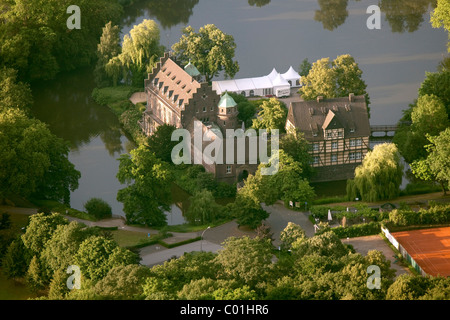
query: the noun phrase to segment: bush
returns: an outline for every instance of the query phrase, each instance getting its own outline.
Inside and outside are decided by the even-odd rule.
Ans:
[[[340,239],[345,238],[350,237],[348,238],[379,234],[381,231],[381,226],[379,222],[370,222],[370,223],[354,225],[349,227],[339,227],[333,228],[331,229]]]
[[[112,215],[112,210],[110,205],[105,201],[101,199],[97,198],[91,198],[91,199],[87,201],[84,205],[84,207],[88,214],[92,215],[93,216],[98,219],[102,219],[111,217]]]
[[[389,222],[394,226],[426,225],[450,223],[450,204],[443,205],[436,205],[431,207],[427,210],[423,209],[419,210],[419,212],[415,212],[410,210],[404,210],[396,209],[392,211],[389,215]]]

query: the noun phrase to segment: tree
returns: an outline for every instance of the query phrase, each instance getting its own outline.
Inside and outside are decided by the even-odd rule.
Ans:
[[[309,61],[308,58],[306,58],[302,60],[302,62],[299,67],[299,73],[301,77],[306,77],[309,73],[312,67],[312,65]]]
[[[235,202],[231,206],[231,210],[234,217],[236,217],[236,222],[240,225],[247,226],[254,229],[261,224],[261,222],[269,217],[269,213],[268,213],[261,207],[260,203],[257,203],[249,197],[238,192]]]
[[[113,26],[110,20],[103,28],[102,35],[99,43],[97,47],[97,58],[98,58],[96,66],[94,73],[96,82],[99,87],[108,86],[112,84],[116,85],[118,81],[113,81],[109,79],[105,69],[106,66],[111,59],[118,56],[121,52],[120,39],[120,30],[117,25]]]
[[[252,123],[252,119],[254,118],[256,112],[256,108],[254,104],[253,104],[244,96],[240,94],[234,93],[228,93],[233,99],[236,103],[237,105],[238,115],[238,119],[244,122],[245,123],[245,127],[251,127]]]
[[[429,287],[430,280],[427,278],[420,275],[401,274],[395,281],[388,289],[386,299],[389,300],[415,300],[424,295]]]
[[[0,20],[5,22],[0,25],[0,60],[2,64],[18,69],[19,78],[23,80],[30,80],[51,79],[60,71],[69,71],[79,67],[91,65],[96,59],[95,50],[104,25],[109,21],[118,22],[122,11],[120,4],[116,1],[101,0],[97,1],[79,0],[76,4],[82,9],[82,28],[77,30],[68,30],[66,23],[68,16],[65,9],[73,3],[69,0],[59,0],[29,1],[22,0],[10,2],[2,1],[2,9],[0,13]],[[65,10],[55,10],[59,7]]]
[[[205,77],[208,83],[223,70],[226,77],[233,77],[239,70],[238,62],[234,61],[236,45],[233,36],[224,33],[213,24],[209,24],[200,28],[197,33],[190,25],[182,30],[183,34],[179,42],[173,45],[172,49],[176,57],[183,64],[187,64],[190,60]]]
[[[450,38],[450,2],[447,0],[437,0],[437,5],[431,15],[431,21],[433,28],[438,28],[442,27],[449,32],[449,40]],[[448,48],[449,53],[450,51],[450,43],[449,41]]]
[[[310,148],[310,145],[304,137],[304,133],[297,128],[295,130],[286,134],[282,136],[279,142],[279,148],[282,150],[295,161],[300,164],[302,171],[302,177],[307,178],[307,179],[312,177],[314,170],[311,166],[311,162],[312,158],[309,152]]]
[[[131,73],[131,82],[133,86],[142,86],[142,80],[152,69],[163,52],[163,48],[159,45],[160,37],[160,31],[157,23],[153,20],[144,19],[142,23],[134,26],[132,30],[128,34],[124,36],[122,47],[122,51],[118,57],[122,66],[125,68],[125,80],[127,83]]]
[[[247,285],[253,289],[257,284],[266,280],[269,275],[272,268],[272,247],[269,240],[265,241],[258,239],[252,239],[247,236],[241,238],[231,237],[225,240],[223,245],[224,249],[220,251],[215,260],[221,267],[219,273],[219,277],[223,279],[232,279],[243,285]]]
[[[367,86],[362,78],[362,71],[352,56],[348,54],[337,56],[334,61],[330,61],[330,58],[323,58],[313,63],[312,67],[308,75],[301,78],[302,88],[298,91],[301,93],[304,100],[315,100],[318,96],[322,96],[326,99],[348,96],[349,93],[353,93],[356,95],[365,95],[367,106],[370,102],[370,98],[366,90]]]
[[[26,197],[35,196],[41,199],[45,198],[57,200],[64,200],[67,204],[70,199],[70,192],[77,188],[80,174],[68,159],[69,148],[66,142],[52,134],[46,125],[38,120],[28,118],[23,111],[16,109],[9,109],[0,113],[0,156],[1,160],[0,165],[0,191],[9,194],[16,194]]]
[[[440,182],[445,195],[446,193],[444,184],[447,184],[447,189],[450,185],[450,172],[449,168],[450,162],[450,128],[447,128],[437,136],[433,137],[427,134],[428,140],[432,143],[426,147],[429,154],[427,158],[415,162],[410,166],[415,176],[421,179],[436,181]]]
[[[270,3],[272,1],[270,0],[248,0],[248,4],[251,6],[263,7],[264,6]]]
[[[280,234],[281,246],[282,250],[289,250],[291,249],[294,242],[298,242],[304,240],[306,237],[304,230],[298,225],[292,222],[288,222],[287,226],[286,226]]]
[[[426,72],[426,78],[422,83],[419,89],[419,96],[433,95],[439,98],[445,106],[446,111],[449,118],[450,118],[450,70],[444,70],[441,72],[437,72],[433,73],[429,72]]]
[[[28,270],[26,274],[26,280],[27,284],[32,290],[33,291],[37,291],[43,289],[44,287],[45,282],[43,278],[42,271],[39,261],[40,260],[36,257],[38,256],[33,256],[29,265]]]
[[[142,286],[144,283],[146,278],[150,276],[151,272],[149,268],[147,267],[134,264],[123,266],[113,267],[104,278],[97,282],[94,288],[95,293],[107,299],[116,299],[120,300],[127,299],[141,299],[143,292]]]
[[[46,270],[47,278],[51,279],[53,274],[60,269],[67,269],[67,267],[75,263],[74,258],[82,242],[90,236],[97,235],[98,232],[93,228],[86,228],[83,224],[73,221],[68,224],[62,224],[57,226],[50,239],[46,243],[42,251],[40,256],[43,266]]]
[[[126,188],[119,190],[117,195],[117,199],[124,204],[124,210],[128,223],[137,223],[152,226],[161,226],[166,224],[166,217],[163,210],[170,210],[171,196],[170,191],[172,176],[167,164],[157,159],[155,155],[147,150],[145,146],[141,146],[130,152],[132,157],[123,154],[120,158],[119,171],[117,175],[118,180],[123,184],[129,184]]]
[[[265,100],[260,107],[261,109],[258,113],[258,118],[253,120],[252,128],[259,129],[266,129],[270,133],[272,129],[277,129],[283,131],[286,120],[287,112],[286,105],[285,107],[284,103],[275,98],[270,98],[269,100]]]
[[[348,180],[347,184],[354,185],[354,187],[348,187],[348,190],[356,190],[357,193],[346,194],[351,199],[358,197],[365,201],[371,202],[381,200],[386,200],[394,198],[398,196],[400,191],[399,187],[402,181],[403,171],[403,166],[400,161],[400,155],[396,146],[391,143],[384,143],[375,146],[373,151],[368,152],[363,161],[355,170],[355,178],[352,180]]]
[[[48,297],[51,300],[64,300],[68,294],[69,292],[67,285],[68,274],[62,269],[58,269],[54,274],[52,278],[49,286]]]
[[[16,108],[21,109],[27,111],[33,102],[32,94],[29,85],[24,83],[17,80],[17,70],[10,68],[4,67],[0,67],[0,113],[9,108]]]
[[[44,249],[47,243],[51,238],[53,234],[59,225],[64,225],[68,224],[68,220],[58,213],[53,213],[49,215],[42,213],[38,213],[30,216],[30,221],[27,227],[25,233],[21,237],[22,240],[25,246],[29,249],[35,254],[40,254]]]
[[[411,130],[422,136],[425,136],[425,134],[429,134],[433,136],[438,134],[443,130],[449,126],[449,122],[445,107],[441,100],[435,95],[430,95],[426,94],[418,98],[417,105],[412,110],[411,116],[412,122]]]
[[[115,241],[106,239],[99,236],[92,236],[83,241],[80,246],[79,249],[74,258],[75,264],[79,266],[82,274],[93,281],[97,281],[105,277],[112,268],[123,265],[135,264],[136,260],[136,255],[125,249],[119,247]]]
[[[99,198],[90,198],[84,205],[84,207],[88,214],[98,219],[102,219],[109,218],[112,216],[112,210],[110,205],[105,201]]]
[[[176,129],[176,127],[166,124],[162,125],[158,126],[154,133],[147,139],[148,145],[149,150],[155,154],[157,158],[169,163],[172,163],[172,159],[171,154],[173,149],[178,143],[178,141],[171,141],[172,134]]]
[[[11,242],[2,260],[2,270],[8,279],[20,278],[25,276],[32,258],[32,253],[23,243],[22,239],[19,236],[19,238]]]
[[[190,203],[188,208],[185,214],[186,219],[193,224],[198,224],[202,225],[217,220],[221,213],[222,207],[216,203],[212,193],[210,191],[203,189],[203,190],[196,192],[193,196],[189,198]]]

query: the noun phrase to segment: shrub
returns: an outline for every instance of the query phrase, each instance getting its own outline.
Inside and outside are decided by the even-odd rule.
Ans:
[[[91,198],[91,199],[87,201],[84,205],[85,210],[91,215],[98,219],[100,219],[107,218],[112,216],[112,210],[110,205],[105,201],[101,199],[97,198]]]
[[[331,230],[340,238],[345,238],[350,237],[348,238],[379,234],[381,231],[381,227],[379,222],[370,222],[370,223],[354,225],[349,227],[340,227],[332,228]]]

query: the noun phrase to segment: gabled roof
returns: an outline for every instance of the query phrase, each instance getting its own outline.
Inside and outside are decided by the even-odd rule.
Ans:
[[[149,75],[149,77],[145,82],[145,86],[149,87],[168,103],[177,108],[181,107],[182,103],[187,103],[192,98],[194,93],[201,87],[201,84],[197,81],[167,55],[165,55]]]
[[[335,113],[331,110],[329,110],[324,122],[322,126],[322,129],[332,129],[343,128],[343,126],[340,122],[338,118]]]
[[[370,126],[365,98],[363,95],[353,97],[352,102],[348,97],[329,99],[318,102],[318,100],[291,102],[286,120],[290,122],[297,128],[305,134],[305,138],[309,141],[317,141],[324,140],[324,129],[339,128],[344,128],[344,134],[345,138],[365,137],[370,136]]]

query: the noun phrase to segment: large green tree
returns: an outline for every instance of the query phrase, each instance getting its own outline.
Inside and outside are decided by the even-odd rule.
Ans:
[[[120,28],[116,25],[113,26],[110,20],[103,28],[99,43],[97,47],[97,58],[98,58],[94,73],[97,85],[101,87],[106,86],[115,85],[117,84],[118,74],[116,78],[108,76],[105,69],[106,66],[111,59],[118,56],[121,52],[120,39]]]
[[[281,131],[284,131],[287,113],[287,109],[284,103],[279,100],[275,98],[271,98],[268,100],[264,100],[260,107],[260,110],[256,119],[253,118],[252,127],[256,129],[265,129],[269,132],[274,129],[277,129]]]
[[[302,87],[300,91],[304,100],[315,100],[318,96],[322,96],[326,99],[329,98],[344,97],[351,93],[358,95],[364,95],[366,99],[366,103],[370,104],[370,99],[366,89],[367,86],[362,78],[362,71],[352,56],[348,54],[337,56],[335,60],[331,61],[330,58],[323,58],[313,63],[312,67],[307,76],[301,78]]]
[[[17,72],[15,69],[4,67],[0,67],[0,113],[9,108],[15,108],[22,109],[27,111],[33,102],[31,90],[28,84],[21,82],[17,80]]]
[[[209,191],[204,189],[197,192],[191,197],[189,199],[190,203],[188,208],[185,214],[185,217],[190,223],[204,225],[202,224],[210,223],[216,220],[221,217],[221,213],[223,209],[220,205],[216,203],[213,194]]]
[[[174,44],[172,48],[175,55],[181,63],[186,64],[191,61],[204,76],[208,82],[214,77],[223,71],[225,76],[232,77],[239,71],[239,67],[238,62],[234,61],[236,45],[233,36],[225,33],[218,28],[213,24],[209,24],[202,27],[196,33],[193,27],[189,26],[182,30],[183,34],[179,42]]]
[[[425,180],[437,181],[441,184],[444,194],[446,193],[446,188],[449,188],[450,184],[450,127],[441,132],[438,136],[434,136],[427,135],[428,138],[431,144],[427,145],[428,156],[427,158],[415,161],[411,165],[412,171],[416,177]]]
[[[68,159],[69,148],[66,142],[52,134],[46,125],[38,120],[28,118],[20,109],[9,109],[0,113],[0,159],[0,192],[7,194],[16,194],[26,197],[32,196],[63,201],[68,204],[70,200],[70,191],[74,191],[78,186],[79,173]]]
[[[449,40],[450,38],[450,1],[448,0],[437,0],[437,5],[431,15],[431,21],[432,25],[434,28],[438,28],[442,27],[449,32]],[[448,50],[450,53],[450,41],[448,44]]]
[[[159,126],[158,126],[154,133],[147,139],[148,146],[149,150],[155,154],[158,158],[168,163],[172,163],[172,156],[171,154],[173,149],[178,143],[178,141],[172,141],[171,138],[172,134],[176,129],[176,127],[168,124],[164,124]]]
[[[66,13],[66,9],[74,3],[69,0],[44,0],[40,1],[26,0],[16,0],[12,1],[2,0],[0,4],[0,18],[3,22],[0,26],[0,63],[18,69],[20,79],[25,80],[51,79],[60,71],[66,71],[92,64],[96,59],[95,50],[104,25],[111,20],[118,23],[122,9],[117,1],[101,0],[97,1],[79,0],[76,4],[81,10],[81,29],[68,29],[66,22],[70,15]]]
[[[398,196],[400,191],[399,187],[401,185],[403,173],[403,167],[397,147],[391,143],[384,143],[375,146],[373,151],[368,152],[363,161],[355,170],[355,179],[347,181],[347,194],[350,199],[358,197],[365,201],[371,202],[381,200],[386,200],[394,198]]]
[[[172,175],[167,164],[157,159],[155,155],[147,150],[146,146],[140,146],[130,152],[132,156],[125,154],[120,157],[119,171],[117,177],[120,183],[129,185],[127,187],[118,191],[117,199],[124,204],[124,210],[126,217],[128,223],[137,223],[152,226],[160,226],[166,224],[166,218],[164,210],[170,210],[171,196],[170,190],[171,187]]]
[[[83,241],[74,257],[75,264],[79,266],[82,275],[94,281],[97,281],[105,277],[112,268],[125,265],[136,264],[137,260],[137,255],[126,249],[119,247],[115,241],[106,239],[106,238],[98,236],[92,236]]]

